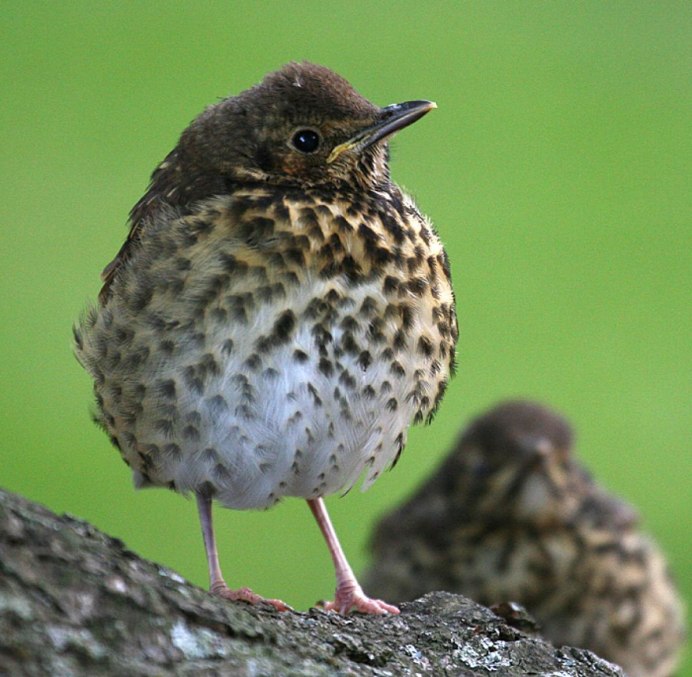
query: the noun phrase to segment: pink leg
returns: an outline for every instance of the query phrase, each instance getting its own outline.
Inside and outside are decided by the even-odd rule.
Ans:
[[[220,566],[213,528],[211,498],[198,492],[196,496],[199,515],[207,558],[210,578],[210,591],[214,594],[233,601],[244,601],[252,604],[267,603],[273,606],[281,612],[291,608],[279,599],[265,599],[254,593],[248,588],[243,588],[236,590],[229,589],[223,577]]]
[[[324,607],[330,610],[336,610],[345,615],[352,609],[365,613],[374,614],[399,613],[399,609],[395,606],[386,603],[381,600],[368,598],[364,593],[347,561],[329,517],[323,499],[319,498],[306,501],[310,508],[327,543],[335,568],[337,584],[334,602],[329,602]]]

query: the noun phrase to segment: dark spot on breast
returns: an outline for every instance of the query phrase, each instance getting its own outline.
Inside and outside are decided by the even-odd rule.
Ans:
[[[372,316],[377,310],[377,302],[371,296],[367,296],[363,301],[359,310],[359,314],[363,315],[365,318]]]
[[[160,396],[167,399],[171,399],[175,397],[176,393],[176,385],[174,380],[170,379],[166,379],[159,382],[157,386],[157,391]]]
[[[296,285],[301,281],[297,274],[293,271],[286,271],[282,273],[281,272],[280,276],[284,283],[289,286],[294,286]]]
[[[419,338],[417,345],[417,349],[420,353],[426,357],[431,357],[434,351],[434,347],[432,341],[427,336],[423,335]]]
[[[220,482],[224,482],[230,479],[231,475],[230,471],[224,465],[220,464],[216,464],[213,470],[213,474],[215,479]]]
[[[356,341],[352,332],[346,331],[342,338],[341,345],[344,351],[350,354],[355,355],[361,351],[360,347]]]
[[[414,314],[413,309],[410,304],[402,302],[399,306],[400,310],[402,325],[405,330],[410,330],[413,324],[414,318]]]
[[[247,368],[253,371],[258,370],[261,365],[261,357],[257,354],[252,354],[245,360],[244,364]]]
[[[375,267],[381,267],[387,264],[394,259],[393,252],[385,247],[375,247],[367,251]]]
[[[383,285],[383,289],[384,293],[389,294],[394,293],[397,289],[399,285],[399,280],[393,276],[389,275],[384,278]]]
[[[402,377],[405,375],[405,371],[403,367],[399,361],[393,361],[390,367],[390,372],[398,377]]]
[[[414,256],[407,258],[406,263],[409,275],[413,273],[418,269],[420,264],[418,259]]]
[[[287,423],[290,425],[294,425],[300,421],[303,417],[303,415],[301,411],[297,411],[289,417]]]
[[[284,258],[286,262],[301,267],[305,266],[305,258],[303,253],[300,249],[294,248],[290,248],[284,251]]]
[[[330,377],[333,373],[334,368],[332,362],[325,358],[321,358],[318,364],[318,368],[325,376]]]
[[[297,234],[290,237],[289,241],[294,248],[304,251],[309,251],[311,247],[311,241],[306,235],[302,234]]]
[[[380,235],[375,232],[367,223],[361,222],[358,228],[358,233],[366,242],[373,243],[380,241]]]
[[[142,346],[127,354],[126,358],[122,362],[124,368],[129,369],[136,370],[146,362],[150,354],[150,350],[147,346]],[[115,364],[119,361],[114,358],[119,353],[114,353],[113,357]]]
[[[235,274],[243,274],[247,272],[248,266],[246,262],[239,259],[231,253],[221,251],[217,256],[222,267],[225,272]]]
[[[358,364],[365,372],[372,363],[372,356],[370,352],[364,349],[359,355],[357,361]]]
[[[341,295],[336,289],[332,288],[327,293],[325,296],[325,299],[328,304],[335,305],[337,304],[341,297]]]
[[[353,226],[347,219],[340,215],[334,217],[333,222],[336,229],[343,233],[349,233],[353,231]]]
[[[153,295],[154,285],[148,280],[143,280],[130,295],[130,304],[135,312],[140,312],[149,304]]]
[[[159,342],[159,346],[160,350],[165,354],[170,355],[175,351],[175,343],[171,340],[165,339]]]
[[[205,377],[208,375],[218,375],[222,372],[219,364],[212,353],[205,353],[201,359],[197,366],[199,373]]]
[[[307,362],[309,358],[307,354],[303,351],[299,349],[296,349],[293,354],[294,359],[298,362],[303,363]]]
[[[172,460],[180,460],[181,456],[181,449],[176,443],[170,443],[163,446],[162,451],[164,455],[168,457]]]
[[[241,297],[233,295],[226,298],[226,302],[228,305],[232,319],[241,324],[247,324],[248,320],[248,315]]]
[[[351,284],[357,284],[363,281],[363,276],[361,267],[350,254],[343,257],[342,266],[343,272],[348,280]]]
[[[296,317],[293,311],[291,309],[283,311],[276,321],[273,328],[273,336],[278,344],[286,343],[295,329],[296,323]]]
[[[182,433],[183,438],[192,441],[196,441],[200,438],[199,431],[194,425],[188,425],[183,428]]]
[[[395,303],[389,303],[385,309],[384,316],[386,320],[392,320],[396,319],[400,316],[400,312],[399,305]]]
[[[393,345],[395,350],[402,350],[406,346],[407,338],[406,333],[400,328],[395,334],[393,340]]]
[[[356,386],[356,381],[354,377],[349,373],[347,371],[343,371],[339,378],[339,383],[348,389],[354,389]]]
[[[370,385],[366,385],[368,386],[365,386],[362,392],[363,396],[368,399],[372,399],[375,397],[376,393],[375,389]]]
[[[449,338],[451,333],[449,324],[445,321],[441,321],[437,323],[437,327],[441,337],[445,338]]]
[[[119,326],[114,333],[115,340],[117,344],[121,346],[127,343],[131,342],[134,336],[134,332],[131,328],[127,327]]]
[[[201,458],[204,462],[209,463],[216,463],[218,460],[218,453],[215,448],[208,447],[203,450],[201,454]]]
[[[315,296],[308,304],[303,312],[303,317],[310,319],[316,319],[323,314],[327,307],[327,305],[323,299],[316,297]]]
[[[320,241],[324,239],[324,235],[320,227],[318,218],[314,210],[309,207],[303,207],[299,210],[298,221],[298,226],[302,226],[305,230],[307,235],[316,241]]]
[[[255,294],[257,298],[261,301],[266,303],[272,301],[273,294],[272,285],[267,284],[259,286],[255,289]]]
[[[213,416],[220,416],[224,414],[228,411],[228,405],[226,401],[223,396],[219,394],[212,397],[207,400],[208,405]]]
[[[248,420],[253,417],[253,413],[251,407],[247,404],[242,403],[235,407],[235,415],[244,419]],[[247,438],[243,439],[242,435],[240,439],[239,437],[239,442],[243,443],[247,443]]]
[[[328,243],[325,247],[329,247],[331,255],[333,255],[342,253],[344,251],[344,247],[342,241],[337,233],[333,233],[329,238]]]
[[[122,388],[119,384],[115,383],[110,383],[108,387],[109,394],[113,400],[117,403],[120,401],[122,394]]]
[[[154,425],[156,430],[162,434],[167,437],[171,437],[173,433],[174,429],[174,424],[172,420],[168,419],[158,419]]]
[[[410,279],[406,285],[407,289],[415,296],[421,296],[425,291],[428,287],[428,282],[425,278],[419,277],[415,277]]]
[[[332,342],[333,338],[332,334],[321,324],[317,324],[312,327],[311,333],[314,337],[315,343],[318,348],[325,346]]]
[[[290,221],[290,212],[286,205],[282,202],[274,202],[274,215],[276,220],[283,221]]]
[[[316,407],[321,407],[323,403],[321,398],[319,396],[317,389],[313,385],[309,383],[307,387],[309,393],[312,397],[314,403]],[[309,433],[309,429],[306,428],[306,432]],[[309,436],[311,437],[311,433]]]
[[[368,337],[371,342],[377,344],[382,343],[386,341],[386,337],[383,331],[384,322],[382,318],[377,317],[372,320],[369,324],[368,329]]]

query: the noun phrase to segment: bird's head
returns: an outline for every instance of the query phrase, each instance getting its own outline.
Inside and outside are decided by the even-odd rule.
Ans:
[[[449,462],[455,465],[455,470],[445,474],[458,482],[452,490],[465,504],[464,511],[474,510],[475,517],[498,518],[539,523],[552,520],[573,510],[576,503],[592,485],[591,478],[574,462],[571,451],[573,435],[568,422],[561,416],[537,403],[526,401],[508,401],[497,406],[473,421],[459,440],[457,450]]]
[[[459,469],[447,475],[458,477],[461,486],[456,489],[461,496],[470,498],[470,503],[463,508],[468,512],[471,504],[474,519],[498,520],[505,524],[516,523],[544,528],[574,524],[623,529],[637,523],[637,512],[626,503],[602,489],[573,455],[573,432],[567,420],[547,407],[531,401],[508,401],[502,403],[474,421],[461,437],[457,452],[450,461]]]
[[[344,78],[324,67],[309,63],[291,63],[268,75],[258,85],[209,107],[184,130],[177,146],[154,173],[149,197],[161,198],[170,204],[180,205],[225,192],[240,183],[256,182],[273,185],[290,185],[308,187],[331,185],[361,189],[377,189],[389,181],[387,141],[392,134],[417,120],[436,106],[430,101],[412,101],[380,108],[361,96]]]

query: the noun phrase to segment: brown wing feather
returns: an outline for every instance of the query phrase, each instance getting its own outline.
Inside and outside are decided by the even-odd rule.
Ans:
[[[112,284],[120,268],[130,257],[134,249],[139,242],[143,230],[156,209],[164,202],[175,203],[176,184],[175,177],[179,173],[178,150],[174,149],[152,173],[149,186],[146,193],[134,206],[130,212],[129,217],[130,230],[125,241],[114,258],[104,269],[101,274],[103,285],[99,295],[100,304],[104,304],[109,299]]]

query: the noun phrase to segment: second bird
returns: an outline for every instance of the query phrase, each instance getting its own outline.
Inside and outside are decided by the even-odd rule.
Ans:
[[[430,222],[391,180],[388,165],[388,138],[436,107],[429,101],[413,101],[379,108],[358,94],[344,79],[324,67],[297,62],[267,76],[259,85],[206,109],[183,133],[177,146],[155,170],[148,191],[132,210],[129,237],[105,272],[100,300],[76,329],[76,355],[94,378],[99,420],[133,472],[136,486],[156,485],[196,495],[214,594],[255,603],[263,599],[247,589],[229,590],[221,574],[212,525],[212,501],[237,509],[264,508],[289,495],[306,499],[324,535],[336,569],[336,600],[326,606],[343,612],[397,613],[395,606],[365,596],[347,562],[328,517],[322,497],[351,487],[364,472],[366,488],[401,454],[410,422],[428,419],[436,410],[453,367],[457,327],[447,256]],[[268,600],[278,608],[287,608],[280,600]]]

